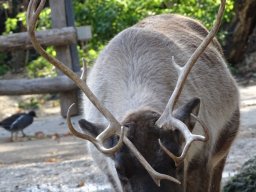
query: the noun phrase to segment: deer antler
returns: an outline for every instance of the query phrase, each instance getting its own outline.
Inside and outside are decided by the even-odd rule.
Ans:
[[[208,130],[206,126],[198,117],[193,114],[190,115],[194,118],[194,119],[200,123],[203,128],[205,133],[205,137],[199,135],[195,135],[191,134],[188,130],[188,132],[186,136],[186,144],[181,155],[178,157],[176,156],[167,149],[162,143],[160,139],[158,140],[161,148],[166,152],[166,154],[174,160],[176,166],[178,166],[183,160],[189,148],[193,141],[207,141],[209,139],[209,135]],[[187,125],[183,125],[181,126],[185,126]]]
[[[148,172],[154,181],[159,187],[160,185],[160,181],[163,179],[168,180],[174,182],[178,184],[182,184],[178,180],[168,175],[162,174],[161,174],[153,169],[150,165],[145,159],[139,152],[127,137],[124,137],[124,142],[125,144],[129,149],[135,156]]]
[[[87,134],[83,134],[75,130],[71,122],[70,117],[70,111],[73,105],[71,105],[68,111],[67,116],[67,122],[70,132],[76,136],[83,139],[87,140],[91,142],[95,145],[98,150],[105,154],[113,154],[122,147],[123,142],[136,157],[145,168],[148,172],[157,185],[160,186],[160,180],[165,179],[180,184],[180,182],[174,178],[170,176],[158,173],[151,167],[145,159],[138,151],[128,138],[124,134],[124,128],[115,118],[100,102],[97,98],[91,91],[85,82],[86,78],[86,66],[84,61],[84,69],[80,79],[72,70],[67,67],[61,62],[50,55],[44,50],[38,41],[35,35],[36,22],[37,22],[40,13],[44,7],[46,0],[30,0],[28,7],[27,14],[27,25],[29,35],[32,43],[35,49],[47,60],[60,70],[72,80],[76,83],[76,84],[85,94],[88,98],[95,106],[106,118],[109,122],[109,126],[99,135],[95,138]],[[118,143],[113,147],[108,149],[103,146],[103,141],[113,135],[118,135],[119,139]]]
[[[98,150],[104,152],[106,154],[110,154],[110,155],[114,153],[119,150],[122,145],[124,136],[124,128],[122,125],[121,130],[120,138],[117,144],[113,147],[108,149],[103,146],[101,142],[96,139],[88,134],[83,134],[77,131],[76,130],[73,126],[71,122],[70,112],[73,106],[74,106],[74,102],[69,108],[68,110],[67,117],[67,122],[70,132],[77,137],[87,140],[93,143]]]
[[[212,40],[217,32],[220,26],[222,17],[224,12],[226,0],[221,0],[221,4],[217,14],[216,21],[212,29],[200,45],[195,51],[183,67],[177,66],[173,58],[173,63],[175,67],[178,71],[178,78],[176,86],[169,100],[163,113],[156,123],[160,127],[173,127],[177,129],[183,133],[186,143],[183,150],[182,154],[178,158],[170,152],[167,152],[175,162],[177,166],[184,159],[189,147],[193,141],[206,141],[207,138],[203,136],[197,135],[192,134],[184,123],[174,117],[172,113],[183,88],[187,78],[192,68],[200,56],[204,51]],[[160,143],[160,145],[166,153],[168,150]],[[198,121],[202,126],[201,121]],[[207,129],[204,128],[207,134]]]
[[[61,62],[48,54],[42,47],[38,41],[35,35],[35,31],[36,23],[38,19],[40,13],[44,7],[46,0],[40,0],[42,1],[35,0],[31,0],[28,7],[27,14],[28,32],[30,36],[31,40],[32,43],[34,47],[40,54],[57,68],[59,69],[66,75],[75,82],[78,87],[82,90],[89,99],[95,106],[106,118],[109,122],[109,126],[99,135],[97,137],[94,141],[94,139],[90,140],[96,145],[102,144],[107,137],[108,139],[111,135],[115,134],[119,134],[120,135],[121,126],[120,124],[110,112],[105,108],[91,91],[84,81],[79,78],[76,74]],[[109,153],[109,150],[105,150],[105,148],[99,148],[101,147],[97,148],[99,149],[104,153]],[[114,149],[118,150],[121,146],[116,146]],[[119,141],[117,145],[121,145],[123,143]],[[116,151],[114,150],[111,152],[113,153]],[[122,137],[119,138],[122,139]],[[73,131],[72,129],[71,132]]]

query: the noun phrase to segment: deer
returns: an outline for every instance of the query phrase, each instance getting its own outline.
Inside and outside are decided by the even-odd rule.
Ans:
[[[106,46],[97,59],[94,65],[87,75],[87,65],[83,64],[83,73],[80,77],[58,60],[45,52],[38,41],[35,34],[37,20],[46,0],[30,0],[27,13],[28,33],[35,49],[45,58],[68,77],[74,81],[84,94],[82,107],[84,112],[83,118],[79,120],[80,132],[72,125],[69,110],[67,114],[67,123],[70,130],[75,136],[88,141],[89,150],[98,167],[103,171],[112,187],[112,191],[123,192],[216,192],[220,191],[222,174],[229,151],[239,129],[239,95],[236,83],[227,66],[221,46],[215,36],[220,26],[225,6],[225,0],[222,0],[213,26],[210,32],[197,20],[177,14],[165,14],[150,16],[117,34]]]

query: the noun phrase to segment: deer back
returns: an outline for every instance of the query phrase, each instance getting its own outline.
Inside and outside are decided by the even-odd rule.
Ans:
[[[197,21],[178,15],[160,15],[147,18],[143,20],[134,26],[125,30],[112,39],[99,56],[87,80],[88,85],[109,110],[121,121],[125,118],[128,113],[135,111],[143,107],[150,107],[161,113],[164,109],[173,90],[176,84],[178,75],[177,71],[172,63],[172,55],[178,65],[183,66],[208,33],[206,29]],[[222,50],[217,40],[215,38],[196,63],[189,76],[177,105],[179,106],[194,97],[199,97],[201,101],[199,116],[206,124],[210,126],[210,138],[214,141],[217,137],[220,130],[231,116],[233,111],[238,107],[238,95],[237,88],[224,60]],[[93,121],[107,123],[98,111],[89,101],[85,101],[85,116],[89,121]],[[201,129],[196,127],[195,132],[202,132]]]

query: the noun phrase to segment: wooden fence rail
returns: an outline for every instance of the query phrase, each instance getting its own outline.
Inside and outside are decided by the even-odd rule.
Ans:
[[[72,3],[68,0],[51,0],[49,3],[51,10],[52,25],[53,29],[37,32],[36,35],[43,46],[54,46],[57,54],[56,58],[63,62],[67,66],[79,74],[80,70],[78,55],[76,48],[77,41],[86,41],[91,38],[91,30],[89,26],[79,27],[73,27],[74,23],[74,19],[72,11]],[[79,102],[78,90],[75,84],[65,76],[58,72],[59,76],[54,78],[19,79],[7,80],[0,80],[0,95],[15,95],[36,94],[51,93],[60,92],[60,99],[61,115],[65,117],[70,104]],[[0,51],[14,51],[18,49],[25,49],[32,48],[32,46],[27,33],[20,33],[3,36],[0,36]],[[71,110],[71,115],[75,115],[79,113],[79,107],[77,106]]]
[[[78,41],[86,41],[90,39],[91,37],[91,31],[89,26],[85,26],[83,27],[77,27],[79,28],[71,27],[64,27],[60,29],[52,29],[48,30],[40,31],[36,33],[36,36],[41,44],[41,45],[46,46],[52,45],[53,46],[63,46],[73,44],[77,42]],[[16,33],[4,36],[0,36],[0,50],[1,52],[8,51],[12,51],[16,49],[24,49],[33,48],[27,32],[23,32],[19,33]]]
[[[72,80],[71,80],[67,77],[63,75],[62,76],[58,76],[54,78],[37,78],[32,80],[28,79],[22,79],[4,80],[0,80],[0,95],[17,95],[36,94],[41,94],[50,93],[63,92],[75,90],[77,87]]]

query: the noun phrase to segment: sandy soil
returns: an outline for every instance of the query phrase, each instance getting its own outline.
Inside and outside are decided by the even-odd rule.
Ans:
[[[0,128],[0,191],[11,192],[73,192],[78,192],[82,191],[89,192],[110,192],[109,187],[104,177],[94,165],[92,160],[87,154],[84,141],[73,137],[68,134],[68,130],[64,119],[59,116],[59,108],[47,107],[43,111],[39,111],[40,115],[31,126],[24,131],[30,137],[16,142],[9,142],[10,133]],[[256,154],[256,96],[256,86],[245,87],[240,88],[241,94],[241,128],[238,136],[231,150],[223,175],[224,180],[235,174],[241,167],[244,162]],[[20,97],[0,97],[0,119],[17,111],[17,100],[23,99]],[[75,125],[79,117],[75,117],[72,119]]]

